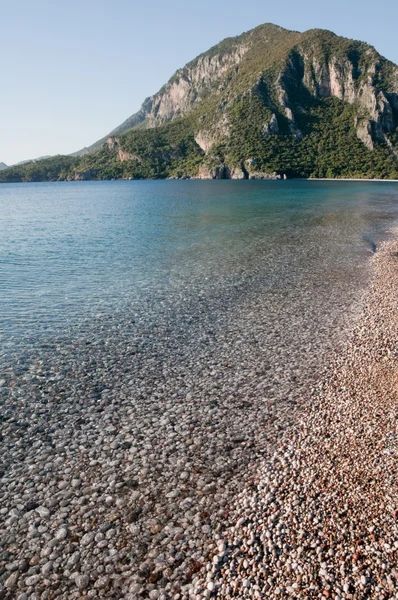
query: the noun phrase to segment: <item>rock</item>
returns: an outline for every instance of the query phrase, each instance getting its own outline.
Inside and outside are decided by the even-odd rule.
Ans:
[[[35,510],[40,516],[41,517],[44,519],[48,518],[50,515],[50,510],[43,506],[40,506],[35,509]]]
[[[178,498],[179,492],[178,490],[173,490],[165,495],[167,496],[166,497],[170,499]]]
[[[229,168],[227,169],[226,174],[226,178],[232,179],[235,180],[240,180],[247,179],[248,177],[247,173],[244,169],[243,166],[234,166],[236,167]]]
[[[4,584],[7,589],[13,589],[16,585],[19,577],[19,573],[16,571],[15,571],[5,580]]]
[[[83,590],[87,588],[89,584],[90,580],[89,576],[84,574],[80,574],[75,577],[75,583],[76,587],[80,590]]]
[[[65,527],[58,529],[56,533],[55,534],[55,539],[59,541],[61,541],[65,540],[68,536],[68,531]]]
[[[80,552],[79,551],[75,551],[68,557],[67,564],[70,567],[72,567],[79,563],[81,556]]]
[[[201,165],[198,172],[197,179],[223,179],[227,178],[228,172],[225,165],[221,164],[221,165],[214,167],[208,167]]]
[[[47,561],[41,568],[41,573],[46,576],[47,575],[52,572],[53,562],[51,561]]]
[[[94,540],[95,536],[95,532],[87,532],[81,539],[80,544],[83,546],[88,546]]]
[[[262,131],[263,135],[267,136],[280,133],[279,132],[279,127],[276,115],[272,112],[270,121],[263,126]]]
[[[34,586],[40,581],[41,577],[40,575],[33,575],[25,579],[25,585],[29,587],[32,586]]]

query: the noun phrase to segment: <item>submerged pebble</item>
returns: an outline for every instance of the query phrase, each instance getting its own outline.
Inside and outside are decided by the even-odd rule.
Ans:
[[[396,588],[395,557],[398,534],[392,516],[397,509],[392,491],[396,448],[395,405],[351,385],[351,363],[357,361],[355,380],[373,378],[365,357],[377,358],[376,374],[396,359],[395,336],[388,330],[392,318],[366,314],[349,353],[339,358],[331,379],[325,379],[324,367],[332,353],[345,343],[348,323],[358,311],[358,286],[346,281],[344,300],[333,274],[322,274],[322,261],[313,261],[314,280],[323,276],[323,287],[292,285],[286,254],[274,258],[282,263],[279,281],[266,283],[260,270],[249,275],[237,269],[226,282],[222,298],[218,286],[178,290],[162,298],[149,296],[144,306],[99,318],[95,326],[85,323],[73,339],[66,336],[47,340],[46,346],[27,348],[25,357],[16,354],[3,371],[0,451],[2,486],[0,492],[0,593],[7,599],[59,598],[67,600],[82,597],[187,599],[209,597],[359,597],[364,585],[368,596],[387,599]],[[379,335],[373,328],[377,317]]]

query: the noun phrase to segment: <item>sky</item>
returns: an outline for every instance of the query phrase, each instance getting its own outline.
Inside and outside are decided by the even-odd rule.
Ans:
[[[19,0],[15,2],[0,0],[1,33],[0,38],[0,161],[10,165],[23,160],[48,155],[72,153],[102,137],[136,111],[146,97],[156,93],[177,69],[226,37],[237,35],[263,23],[270,22],[286,28],[301,31],[313,28],[325,28],[343,36],[368,42],[387,58],[398,64],[398,2],[394,0],[333,0],[288,0],[271,2],[252,0],[204,0],[193,2],[186,0],[41,0]]]

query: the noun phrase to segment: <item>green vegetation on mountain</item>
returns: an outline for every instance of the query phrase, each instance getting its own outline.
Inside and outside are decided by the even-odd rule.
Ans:
[[[68,156],[56,156],[49,158],[25,163],[9,167],[1,172],[0,181],[12,183],[16,182],[27,181],[37,182],[38,181],[55,181],[67,179],[69,174],[73,172],[74,167],[78,165],[79,160]]]
[[[301,34],[267,24],[234,38],[228,38],[179,70],[157,94],[145,100],[140,110],[103,139],[73,156],[58,156],[8,168],[0,171],[0,182],[130,178],[135,179],[180,177],[223,178],[265,178],[285,174],[289,177],[319,177],[398,178],[398,67],[382,57],[368,44],[339,37],[325,30],[312,30]]]

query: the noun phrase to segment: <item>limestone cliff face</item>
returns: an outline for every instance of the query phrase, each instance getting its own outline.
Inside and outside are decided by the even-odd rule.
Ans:
[[[118,159],[122,162],[133,160],[140,163],[142,162],[142,159],[136,154],[123,150],[120,145],[119,139],[112,137],[108,137],[106,144],[109,150],[116,150],[117,152]]]
[[[206,153],[209,151],[214,144],[216,139],[215,135],[212,132],[208,131],[209,132],[199,130],[195,136],[195,141],[202,150]]]
[[[367,131],[367,138],[369,145],[371,141],[368,136],[373,132],[380,139],[385,141],[385,133],[394,130],[394,120],[392,106],[382,90],[378,89],[376,75],[378,63],[377,57],[369,53],[371,60],[367,69],[358,76],[354,77],[356,69],[355,65],[348,59],[340,61],[334,58],[321,67],[316,59],[305,61],[304,82],[308,84],[309,89],[313,89],[316,96],[321,98],[331,96],[336,97],[351,104],[356,104],[362,109],[364,118],[368,117],[367,122],[362,122],[358,127],[360,131]],[[395,98],[393,93],[392,100],[395,104]]]
[[[387,94],[380,88],[379,73],[381,68],[380,55],[369,45],[364,52],[362,63],[358,64],[358,52],[347,50],[346,55],[334,56],[328,48],[320,48],[316,43],[308,49],[308,43],[303,46],[299,42],[290,52],[285,65],[276,76],[274,85],[277,106],[287,120],[290,133],[300,141],[303,135],[296,123],[294,103],[291,102],[290,93],[292,86],[296,89],[302,88],[316,99],[335,97],[359,108],[356,126],[358,136],[368,148],[373,149],[375,140],[389,144],[386,134],[391,132],[398,126],[398,68],[392,68],[391,81]],[[249,38],[242,43],[238,44],[227,54],[204,55],[178,71],[159,93],[147,99],[131,123],[144,122],[145,127],[152,128],[192,111],[210,90],[220,95],[229,88],[226,82],[237,76],[240,63],[244,63],[246,54],[253,53],[253,40]],[[201,149],[208,153],[214,145],[229,136],[229,122],[224,107],[229,103],[226,99],[218,108],[221,112],[210,128],[202,129],[199,125],[195,138]],[[264,136],[279,134],[278,117],[272,112],[270,121],[264,124],[263,131]],[[275,108],[271,101],[270,109]],[[255,87],[261,78],[261,73]]]
[[[89,169],[86,171],[75,171],[73,175],[70,179],[70,180],[77,181],[84,181],[91,180],[96,177],[97,173],[97,169],[91,168],[93,169]]]
[[[360,67],[350,55],[336,57],[315,47],[310,51],[297,45],[290,53],[284,66],[275,77],[274,86],[274,98],[268,97],[266,101],[271,111],[271,119],[263,125],[262,132],[264,136],[277,135],[280,131],[278,119],[274,111],[278,111],[287,121],[290,133],[299,141],[304,135],[296,123],[297,105],[292,96],[308,95],[315,99],[334,97],[356,107],[357,113],[355,124],[358,137],[371,150],[377,141],[391,145],[386,134],[393,132],[398,124],[398,67],[391,66],[391,82],[388,91],[384,92],[380,84],[380,58],[376,51],[369,47]],[[221,110],[207,129],[198,128],[194,140],[207,155],[211,151],[212,147],[229,136],[229,124],[226,110]],[[192,105],[192,91],[184,80],[177,103],[176,97],[166,91],[159,101],[164,108],[156,118],[151,121],[151,127],[156,123],[156,119],[172,118],[173,111],[188,111]],[[251,90],[259,89],[262,80],[260,76]],[[229,102],[225,102],[219,106],[225,108]],[[233,60],[235,55],[230,55],[229,60]],[[240,61],[245,55],[239,54]]]
[[[125,151],[120,148],[119,147],[118,154],[119,160],[122,162],[132,160],[134,160],[138,162],[142,162],[140,157],[133,153],[130,153]]]
[[[191,110],[196,103],[200,102],[204,93],[224,79],[226,73],[238,65],[247,51],[248,47],[244,45],[239,45],[231,52],[224,55],[217,54],[212,56],[206,55],[199,57],[196,61],[177,71],[165,87],[157,94],[148,99],[148,109],[145,115],[147,127],[155,127],[176,117],[182,116]]]
[[[217,117],[217,119],[212,123],[210,128],[204,129],[200,128],[195,135],[194,140],[202,150],[207,154],[216,144],[225,140],[230,135],[230,125],[228,116],[225,112],[221,112]]]
[[[262,132],[264,136],[274,135],[279,133],[279,126],[278,121],[276,116],[273,112],[271,115],[270,121],[264,124],[263,129],[262,127]]]
[[[389,144],[386,134],[392,132],[398,126],[398,68],[391,64],[390,68],[392,81],[386,94],[381,87],[381,83],[379,75],[381,64],[380,57],[374,49],[370,47],[365,51],[361,66],[354,58],[350,59],[350,55],[343,57],[329,56],[321,53],[314,47],[311,53],[297,46],[291,54],[285,68],[279,77],[277,82],[279,94],[279,100],[290,123],[292,133],[297,135],[294,120],[294,116],[290,107],[288,89],[294,87],[297,91],[301,87],[315,98],[319,99],[331,97],[335,97],[357,107],[358,116],[356,123],[358,136],[368,148],[373,149],[375,140]]]
[[[225,179],[244,180],[242,179],[277,180],[282,179],[282,175],[275,172],[267,172],[259,170],[258,168],[256,159],[251,158],[239,165],[232,167],[222,163],[216,166],[206,166],[206,164],[200,166],[196,179]]]

